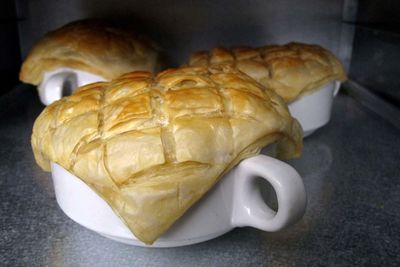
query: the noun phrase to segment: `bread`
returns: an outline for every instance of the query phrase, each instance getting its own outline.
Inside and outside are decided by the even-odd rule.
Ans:
[[[303,94],[309,93],[334,80],[342,81],[346,80],[345,70],[339,60],[329,51],[317,45],[313,45],[298,43],[291,43],[284,45],[272,45],[256,48],[235,48],[231,49],[221,48],[215,48],[209,52],[205,51],[196,52],[191,55],[188,66],[209,66],[215,64],[229,64],[235,66],[240,70],[250,76],[263,85],[272,89],[288,103],[297,99]]]
[[[32,48],[22,65],[20,72],[20,80],[26,83],[37,85],[41,83],[45,72],[51,71],[60,68],[71,68],[84,71],[101,76],[107,80],[114,79],[124,73],[139,70],[154,72],[160,67],[159,54],[156,48],[151,44],[140,37],[127,30],[115,27],[103,21],[97,20],[84,20],[73,22],[47,34]]]
[[[210,67],[193,67],[167,70],[154,77],[145,72],[128,73],[110,82],[100,82],[80,87],[73,95],[66,97],[46,107],[35,122],[32,135],[32,147],[37,163],[46,171],[50,171],[50,162],[55,162],[80,178],[104,198],[138,238],[147,244],[151,244],[161,235],[217,182],[219,178],[241,160],[259,153],[262,147],[277,142],[278,154],[284,158],[299,156],[302,146],[302,131],[297,121],[291,117],[285,104],[273,91],[267,90],[246,75],[226,66]]]

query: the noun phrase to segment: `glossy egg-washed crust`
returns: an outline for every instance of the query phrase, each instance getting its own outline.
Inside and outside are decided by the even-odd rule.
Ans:
[[[209,66],[215,64],[229,64],[235,66],[240,70],[253,78],[260,83],[272,89],[288,103],[294,101],[302,95],[309,93],[334,80],[343,81],[347,79],[343,66],[337,58],[329,51],[317,45],[304,44],[300,43],[291,43],[284,45],[269,45],[257,48],[235,48],[231,49],[221,48],[216,48],[209,51],[201,51],[193,53],[190,58],[188,64],[190,66]]]
[[[20,80],[26,83],[37,85],[42,81],[44,73],[59,68],[69,68],[76,69],[99,75],[108,80],[116,78],[124,73],[138,70],[154,72],[158,70],[160,66],[159,59],[159,54],[154,45],[140,37],[127,30],[115,27],[109,23],[99,20],[83,20],[70,23],[54,31],[47,33],[31,50],[22,65],[20,72]]]
[[[272,91],[267,90],[243,73],[226,66],[211,67],[193,67],[167,70],[154,77],[145,72],[128,73],[110,82],[95,83],[80,88],[71,96],[65,97],[45,108],[35,122],[32,137],[32,146],[37,163],[46,171],[50,171],[50,162],[57,163],[81,179],[105,199],[138,238],[149,245],[161,235],[217,182],[219,178],[241,160],[259,153],[262,147],[277,142],[278,154],[283,158],[298,157],[302,147],[302,131],[297,121],[291,117],[283,100]]]

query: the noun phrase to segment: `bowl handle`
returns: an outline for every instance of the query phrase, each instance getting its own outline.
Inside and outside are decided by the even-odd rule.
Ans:
[[[49,105],[65,96],[72,94],[72,91],[78,87],[77,75],[75,73],[67,71],[69,72],[62,72],[55,74],[51,76],[46,80],[41,83],[38,87],[39,94],[41,102],[45,105]]]
[[[263,155],[259,155],[254,157],[246,159],[239,164],[235,172],[234,192],[233,196],[232,225],[236,227],[251,226],[266,231],[277,231],[287,226],[296,222],[303,216],[306,205],[306,195],[304,186],[301,177],[293,167],[279,160]],[[262,199],[260,190],[256,182],[256,178],[262,178],[268,181],[272,186],[276,192],[278,204],[278,208],[277,212],[271,209]]]
[[[334,98],[338,93],[341,85],[341,82],[339,81],[334,81],[334,89],[333,94]]]

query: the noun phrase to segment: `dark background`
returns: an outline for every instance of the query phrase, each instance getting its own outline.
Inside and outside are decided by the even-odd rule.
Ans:
[[[390,102],[398,107],[400,106],[400,1],[393,0],[377,1],[369,0],[367,1],[359,1],[357,20],[353,22],[356,26],[353,47],[353,51],[350,72],[351,79],[366,87],[379,96]]]
[[[357,5],[357,15],[349,20],[344,16],[343,23],[354,28],[354,36],[349,74],[350,78],[386,100],[399,107],[400,100],[400,1],[393,0],[379,1],[370,0],[362,1],[349,1],[343,1],[344,5],[353,2]],[[26,17],[29,12],[29,3],[25,0],[2,0],[0,4],[0,78],[2,82],[0,89],[0,95],[12,89],[18,82],[18,75],[21,59],[26,53],[20,43],[18,26],[26,21]],[[206,1],[195,4],[181,4],[186,8],[192,6],[199,9],[208,8],[211,4]],[[239,32],[233,32],[242,35],[246,41],[246,32],[240,32],[240,25],[234,26]],[[294,14],[286,10],[282,10],[282,14]],[[193,44],[187,43],[182,45],[193,48]],[[215,4],[227,5],[226,0]],[[238,14],[243,11],[235,10],[232,14]],[[38,18],[32,23],[41,23]],[[185,15],[184,11],[175,13]],[[171,43],[171,47],[176,46],[175,42]],[[253,2],[249,1],[249,10]],[[81,1],[86,4],[91,1]],[[305,17],[298,20],[305,21]],[[155,8],[149,5],[148,9]],[[223,41],[229,43],[230,39]],[[179,27],[179,23],[173,27]],[[52,7],[57,4],[51,3]],[[319,8],[326,6],[322,4]],[[170,49],[168,42],[166,46]],[[241,6],[238,1],[237,6]],[[329,8],[328,1],[326,7]],[[247,10],[243,10],[244,15]]]
[[[3,94],[14,87],[18,81],[18,73],[21,62],[19,41],[18,32],[18,18],[16,10],[15,1],[13,0],[2,0],[0,4],[0,79],[1,83],[0,90],[0,94]]]

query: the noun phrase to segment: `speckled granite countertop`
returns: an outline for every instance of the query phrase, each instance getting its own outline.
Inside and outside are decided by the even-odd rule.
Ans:
[[[349,96],[339,95],[336,99],[330,124],[305,140],[304,154],[301,158],[290,162],[303,177],[308,197],[307,212],[300,222],[286,230],[275,233],[267,233],[251,228],[236,229],[214,240],[186,247],[162,249],[132,247],[109,240],[72,222],[57,206],[49,173],[42,172],[35,163],[30,146],[30,135],[34,120],[43,108],[39,103],[36,92],[32,87],[20,86],[0,98],[0,244],[0,266],[327,266],[400,266],[400,132],[361,106]]]

